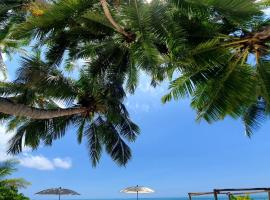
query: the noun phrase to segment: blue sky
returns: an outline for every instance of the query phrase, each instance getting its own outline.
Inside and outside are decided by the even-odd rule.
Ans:
[[[128,97],[126,104],[129,109],[133,119],[141,127],[141,134],[136,142],[131,145],[133,152],[133,158],[126,168],[119,168],[105,153],[97,168],[92,168],[89,161],[85,144],[77,145],[74,129],[70,128],[64,138],[54,143],[53,147],[42,147],[34,152],[27,151],[17,158],[21,161],[18,172],[14,176],[23,177],[33,184],[22,192],[33,199],[54,199],[33,195],[37,191],[47,188],[61,186],[74,189],[83,195],[77,198],[129,198],[134,196],[120,193],[118,192],[125,187],[139,184],[151,187],[157,192],[143,197],[173,197],[186,196],[187,192],[194,191],[208,191],[214,188],[233,187],[256,187],[270,185],[270,136],[269,131],[270,123],[268,122],[250,139],[245,136],[241,122],[228,118],[222,121],[210,125],[204,122],[195,123],[195,112],[189,108],[189,100],[183,100],[162,105],[160,100],[162,95],[166,93],[166,84],[154,89],[150,87],[147,78],[142,75],[140,85],[135,95]],[[5,156],[3,151],[7,137],[2,126],[0,130],[0,158]],[[10,72],[10,79],[14,78],[14,72],[18,64],[16,60],[6,62]]]

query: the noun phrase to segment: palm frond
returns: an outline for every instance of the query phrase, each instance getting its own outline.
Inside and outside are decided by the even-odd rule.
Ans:
[[[86,123],[86,119],[81,119],[83,120],[78,123],[80,123],[77,131],[77,140],[80,145],[82,142],[83,137],[84,133],[84,131]]]
[[[15,165],[18,163],[14,160],[8,160],[4,162],[0,162],[0,179],[2,179],[7,176],[12,174],[15,170],[16,171]]]
[[[8,160],[0,162],[0,185],[6,187],[24,188],[31,184],[25,180],[21,178],[16,178],[8,179],[5,177],[10,175],[17,170],[15,166],[19,163],[18,161],[14,160]]]
[[[107,152],[115,162],[121,166],[122,164],[124,167],[131,158],[131,150],[129,147],[119,134],[113,125],[109,123],[107,123],[106,126],[106,131],[104,130],[106,134],[103,134],[103,142],[105,143],[105,147]]]
[[[67,117],[63,117],[46,120],[26,120],[18,127],[14,136],[10,139],[8,153],[15,154],[22,152],[23,147],[26,146],[31,148],[34,150],[38,148],[41,142],[45,145],[52,145],[52,141],[62,138],[65,134],[68,127],[72,122],[73,118],[73,116],[69,116]]]
[[[264,101],[262,100],[258,100],[257,102],[253,104],[247,109],[242,118],[245,128],[245,132],[248,137],[250,137],[254,134],[252,133],[259,128],[264,120],[266,119],[266,105]]]
[[[265,60],[263,60],[259,62],[257,66],[256,76],[258,83],[258,88],[259,92],[258,96],[259,95],[264,99],[266,103],[266,107],[269,112],[270,106],[269,108],[270,104],[270,65],[269,61]]]
[[[102,129],[104,125],[104,121],[101,117],[97,117],[97,119],[95,119],[93,123],[89,124],[87,128],[85,129],[84,134],[87,138],[87,145],[89,150],[89,154],[91,159],[92,164],[94,167],[98,164],[101,157],[102,145],[102,139],[101,141],[102,134],[101,129]]]
[[[0,183],[6,187],[12,187],[21,188],[25,188],[30,185],[31,185],[30,182],[27,181],[22,178],[16,178],[12,179],[8,179],[1,181],[0,182]]]
[[[225,72],[223,72],[221,77],[217,76],[217,79],[211,80],[205,85],[200,86],[196,91],[192,101],[192,106],[197,110],[198,114],[198,119],[204,118],[206,121],[210,122],[222,119],[227,115],[229,115],[235,118],[241,116],[243,107],[246,107],[245,103],[249,103],[252,98],[250,95],[252,90],[254,90],[254,85],[251,83],[254,79],[254,71],[249,67],[245,65],[237,65],[233,64],[235,65],[225,68]]]
[[[139,73],[138,69],[135,65],[134,61],[131,59],[130,58],[130,62],[129,66],[130,65],[128,69],[127,79],[126,83],[126,87],[128,91],[128,92],[133,93],[135,92],[135,90],[137,87],[139,79]]]

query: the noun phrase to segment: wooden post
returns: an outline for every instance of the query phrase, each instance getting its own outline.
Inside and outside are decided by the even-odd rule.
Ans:
[[[268,191],[268,200],[270,200],[270,191]]]
[[[190,200],[192,200],[192,197],[190,193],[188,193],[189,199]],[[270,199],[269,198],[269,200],[270,200]]]
[[[215,188],[214,191],[214,200],[218,200],[218,192]]]

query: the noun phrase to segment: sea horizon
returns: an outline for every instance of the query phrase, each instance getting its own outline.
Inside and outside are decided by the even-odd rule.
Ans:
[[[136,198],[82,198],[76,197],[78,198],[70,197],[67,196],[62,198],[63,200],[67,199],[65,200],[136,200]],[[139,198],[139,200],[174,200],[178,199],[179,200],[187,200],[189,199],[188,196],[183,196],[179,197],[151,197]],[[265,195],[260,195],[256,194],[258,195],[248,195],[252,198],[250,199],[259,200],[267,200],[269,196]],[[215,198],[212,196],[200,196],[198,197],[192,197],[192,199],[197,200],[203,199],[206,200],[211,200]],[[49,196],[51,197],[37,198],[37,200],[52,200],[56,199],[56,196]],[[221,196],[217,198],[219,199],[226,200],[229,198],[226,196]],[[246,196],[244,195],[239,195],[242,196]],[[36,200],[34,197],[33,200]]]

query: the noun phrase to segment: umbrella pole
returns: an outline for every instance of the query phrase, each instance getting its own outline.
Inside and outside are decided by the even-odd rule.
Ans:
[[[59,190],[59,200],[61,199],[61,190],[62,188],[60,186],[58,192]]]

